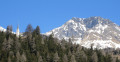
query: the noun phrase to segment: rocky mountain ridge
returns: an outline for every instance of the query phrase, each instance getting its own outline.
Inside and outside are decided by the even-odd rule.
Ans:
[[[68,21],[60,27],[54,29],[49,32],[45,33],[45,35],[50,35],[52,32],[54,35],[54,37],[59,38],[57,39],[62,40],[63,38],[68,41],[69,39],[70,38],[71,38],[73,43],[76,43],[88,48],[90,48],[90,47],[92,44],[94,48],[101,48],[99,49],[108,48],[120,48],[120,28],[119,26],[108,19],[105,19],[101,17],[96,17],[82,18],[78,18],[74,17]]]

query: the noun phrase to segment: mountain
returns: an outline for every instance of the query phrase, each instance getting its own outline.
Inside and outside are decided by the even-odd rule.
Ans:
[[[0,31],[1,31],[5,32],[6,30],[6,29],[0,26]]]
[[[74,43],[81,44],[79,45],[83,46],[87,48],[90,48],[92,44],[93,48],[103,49],[106,48],[120,48],[120,28],[119,26],[108,19],[105,19],[101,17],[96,17],[82,18],[78,18],[74,17],[68,21],[60,27],[54,29],[49,32],[48,32],[44,34],[48,36],[53,33],[54,35],[54,37],[59,38],[57,39],[62,40],[63,38],[68,41],[70,37],[72,41]]]

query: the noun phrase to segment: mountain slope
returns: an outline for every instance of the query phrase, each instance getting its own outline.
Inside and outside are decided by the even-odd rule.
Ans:
[[[120,27],[111,21],[110,20],[99,17],[95,17],[83,18],[77,18],[75,17],[71,19],[60,27],[57,28],[52,30],[52,31],[45,33],[45,35],[50,35],[52,32],[54,35],[54,37],[56,37],[61,40],[64,38],[64,39],[68,41],[69,38],[71,38],[73,43],[77,43],[85,47],[90,48],[90,47],[92,44],[94,48],[101,48],[99,49],[108,48],[120,48]]]

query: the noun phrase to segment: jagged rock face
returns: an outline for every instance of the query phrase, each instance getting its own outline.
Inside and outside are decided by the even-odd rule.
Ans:
[[[120,42],[120,27],[111,21],[110,20],[99,17],[82,18],[75,18],[75,17],[71,19],[60,27],[57,28],[52,30],[52,31],[45,33],[45,35],[50,35],[53,31],[54,37],[56,37],[61,40],[61,39],[65,38],[63,39],[68,40],[70,38],[72,38],[73,39],[74,37],[73,43],[77,43],[85,47],[90,48],[90,45],[93,44],[94,48],[97,48],[99,44],[99,48],[109,48],[107,47],[114,48],[120,48],[119,44]],[[116,46],[117,45],[119,46]]]

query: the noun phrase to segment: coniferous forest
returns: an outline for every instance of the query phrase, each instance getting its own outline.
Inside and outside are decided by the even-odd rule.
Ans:
[[[0,62],[120,62],[119,59],[120,50],[118,48],[117,50],[111,49],[107,49],[101,50],[95,49],[93,50],[92,46],[90,47],[92,48],[88,49],[76,44],[73,44],[71,39],[68,40],[70,41],[60,40],[56,39],[58,38],[53,38],[54,33],[49,36],[47,36],[40,34],[40,29],[38,25],[35,29],[34,29],[30,23],[26,28],[26,29],[22,36],[16,37],[16,35],[12,33],[12,26],[8,26],[6,32],[0,32]]]

